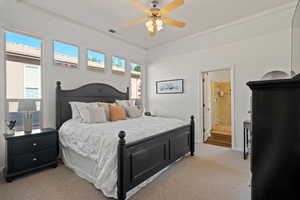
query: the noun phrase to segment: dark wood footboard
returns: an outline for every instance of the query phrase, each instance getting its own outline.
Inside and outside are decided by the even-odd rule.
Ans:
[[[118,200],[126,200],[126,192],[138,185],[185,155],[190,152],[192,157],[194,154],[194,143],[195,139],[194,124],[194,117],[191,115],[191,123],[188,125],[153,136],[134,142],[126,144],[125,137],[126,135],[124,131],[119,132],[118,160]]]

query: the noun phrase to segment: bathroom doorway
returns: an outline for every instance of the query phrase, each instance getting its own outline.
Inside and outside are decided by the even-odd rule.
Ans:
[[[231,69],[223,69],[219,70],[204,72],[202,73],[203,89],[202,95],[203,105],[203,142],[209,144],[219,146],[228,147],[232,147],[233,132],[232,129],[232,84]]]

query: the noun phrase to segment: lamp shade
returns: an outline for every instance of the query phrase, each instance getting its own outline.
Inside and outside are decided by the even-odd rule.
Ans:
[[[20,100],[18,107],[18,112],[35,112],[37,110],[35,101],[33,100],[25,99],[21,101]]]

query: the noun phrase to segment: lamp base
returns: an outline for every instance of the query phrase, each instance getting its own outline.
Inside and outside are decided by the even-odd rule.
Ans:
[[[28,113],[24,113],[24,120],[23,118],[24,126],[24,132],[27,133],[31,133],[32,131],[32,113],[30,112],[26,112]]]

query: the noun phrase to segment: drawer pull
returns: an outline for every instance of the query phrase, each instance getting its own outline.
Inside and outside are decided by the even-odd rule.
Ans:
[[[33,161],[37,161],[38,159],[37,158],[33,158]]]
[[[37,145],[37,143],[35,142],[32,144],[35,148]]]

